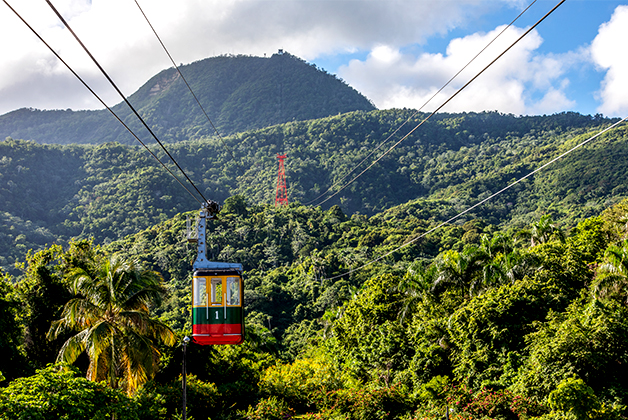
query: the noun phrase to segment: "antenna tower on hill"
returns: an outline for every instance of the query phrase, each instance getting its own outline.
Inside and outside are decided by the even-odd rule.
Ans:
[[[287,193],[287,189],[285,175],[284,159],[288,156],[276,154],[279,161],[279,166],[277,184],[276,192],[275,205],[288,205]]]

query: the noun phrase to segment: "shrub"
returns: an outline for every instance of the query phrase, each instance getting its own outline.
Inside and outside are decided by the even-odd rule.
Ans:
[[[0,419],[65,420],[108,420],[114,415],[117,420],[138,420],[138,405],[121,391],[108,388],[104,384],[93,382],[78,376],[78,371],[59,365],[50,365],[45,368],[37,371],[35,375],[16,379],[5,388],[0,389]]]

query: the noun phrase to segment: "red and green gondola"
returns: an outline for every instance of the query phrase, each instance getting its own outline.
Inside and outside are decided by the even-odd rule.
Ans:
[[[197,257],[194,263],[192,307],[192,338],[194,342],[203,345],[238,344],[244,342],[244,312],[243,308],[244,292],[243,269],[241,264],[208,261],[206,255],[206,220],[213,217],[205,207],[201,212],[197,228]]]

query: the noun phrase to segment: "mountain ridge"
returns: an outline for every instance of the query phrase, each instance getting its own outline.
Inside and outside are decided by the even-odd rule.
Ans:
[[[226,135],[296,120],[307,120],[359,110],[372,111],[376,107],[364,96],[335,76],[288,53],[277,53],[268,58],[241,55],[212,57],[179,67],[220,134]],[[22,108],[0,116],[0,138],[10,137],[52,144],[99,144],[116,141],[122,144],[134,144],[137,140],[106,110],[40,110],[29,108]],[[175,142],[216,134],[176,70],[172,67],[159,72],[127,98],[161,141]],[[149,134],[125,103],[121,102],[110,108],[141,138],[150,138]]]

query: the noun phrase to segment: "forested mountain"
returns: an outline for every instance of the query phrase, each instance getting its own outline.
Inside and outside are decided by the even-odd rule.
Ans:
[[[98,243],[105,243],[146,228],[182,212],[197,208],[199,204],[141,148],[117,144],[61,146],[14,140],[0,141],[0,199],[3,222],[0,233],[0,265],[7,269],[29,248],[73,237],[94,237]],[[338,204],[346,214],[360,213],[368,216],[413,200],[410,206],[420,211],[441,203],[442,215],[452,215],[507,185],[608,124],[610,120],[570,113],[541,117],[517,117],[495,113],[440,114],[430,120],[355,182],[332,199],[324,203],[323,209]],[[253,204],[271,203],[274,198],[277,168],[276,152],[285,152],[290,201],[309,203],[345,175],[414,113],[410,109],[351,113],[310,121],[294,122],[225,137],[224,141],[234,152],[236,163],[217,139],[212,138],[171,144],[168,149],[207,198],[222,201],[232,195],[240,194]],[[625,128],[618,128],[469,214],[468,218],[481,217],[491,224],[528,224],[548,211],[568,227],[581,217],[590,216],[626,196]],[[392,137],[385,147],[403,136],[403,131]],[[424,117],[418,114],[409,126]]]
[[[375,108],[369,100],[338,78],[285,52],[280,52],[268,58],[249,56],[223,56],[208,58],[179,68],[213,123],[222,135],[293,121],[309,120],[359,110],[371,111]],[[106,110],[88,111],[20,109],[0,116],[0,138],[11,137],[17,139],[35,140],[40,143],[71,144],[98,144],[117,141],[122,144],[136,144],[137,140]],[[172,67],[157,74],[127,99],[162,141],[175,142],[215,135],[215,131],[208,121],[176,70]],[[111,109],[144,141],[152,141],[149,134],[137,120],[126,104],[122,102]]]
[[[168,145],[169,151],[206,198],[224,203],[221,213],[207,227],[207,256],[212,260],[243,264],[247,340],[240,346],[201,346],[193,342],[187,348],[187,405],[191,419],[215,419],[457,420],[622,420],[628,415],[628,212],[627,127],[617,127],[453,222],[446,221],[611,125],[613,119],[569,113],[522,117],[493,112],[438,114],[409,134],[427,115],[406,109],[380,111],[339,80],[285,53],[268,57],[217,57],[183,67],[225,136],[214,137],[171,68],[159,74],[130,98]],[[186,217],[193,218],[201,205],[142,148],[133,144],[112,119],[99,112],[20,110],[0,117],[0,125],[15,130],[0,145],[0,366],[0,418],[154,420],[181,419],[181,340],[191,333],[190,264],[197,252],[185,238]],[[278,153],[285,153],[290,205],[274,207]],[[347,187],[339,189],[395,143],[404,140]],[[176,172],[164,152],[151,145],[153,152]],[[71,144],[79,139],[101,144]],[[116,108],[131,122],[121,104]]]

